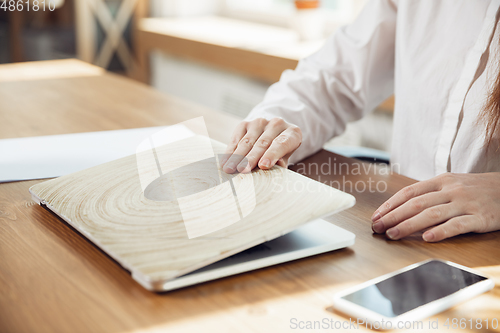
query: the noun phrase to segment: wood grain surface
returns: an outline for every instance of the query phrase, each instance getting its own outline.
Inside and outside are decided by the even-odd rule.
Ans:
[[[163,294],[149,292],[136,283],[123,268],[54,214],[34,203],[28,191],[30,187],[43,181],[28,181],[0,184],[0,332],[272,332],[299,331],[291,328],[291,320],[312,321],[349,321],[348,317],[331,310],[332,296],[335,292],[424,259],[435,258],[447,259],[476,269],[493,277],[497,285],[494,290],[433,317],[431,321],[439,320],[439,329],[431,331],[464,332],[499,332],[491,327],[492,320],[500,315],[500,233],[467,234],[434,244],[423,243],[420,232],[397,242],[371,232],[370,216],[377,207],[398,190],[414,181],[397,174],[384,174],[372,168],[361,174],[352,171],[362,162],[321,151],[292,168],[309,177],[345,190],[356,197],[357,203],[353,208],[329,218],[331,222],[356,234],[356,244],[349,248],[218,280]],[[110,74],[101,74],[95,76],[0,82],[0,137],[5,138],[177,124],[181,121],[203,115],[211,138],[226,142],[238,119],[160,94],[145,86]],[[489,320],[490,329],[447,329],[442,324],[454,318]],[[350,187],[348,182],[386,182],[387,188],[380,192],[360,191]],[[51,64],[56,67],[69,65],[58,61]],[[370,331],[361,326],[351,331]],[[408,331],[421,332],[430,330],[414,329]],[[348,166],[341,169],[334,167],[342,164]],[[73,61],[72,66],[84,64]]]
[[[155,148],[154,154],[160,158],[150,164],[153,170],[159,167],[169,176],[166,183],[159,183],[159,189],[178,194],[161,201],[152,200],[146,196],[141,184],[140,173],[151,172],[137,167],[142,154],[133,155],[78,172],[41,183],[29,188],[37,202],[41,202],[97,245],[132,273],[133,277],[148,289],[162,290],[163,283],[256,245],[280,236],[311,220],[327,216],[353,206],[355,202],[353,196],[281,167],[275,167],[270,170],[258,170],[245,174],[236,174],[233,178],[219,181],[219,175],[223,172],[215,159],[206,159],[197,164],[188,162],[212,150],[223,153],[226,145],[216,141],[211,142],[207,137],[196,135]],[[181,196],[186,190],[189,195]]]

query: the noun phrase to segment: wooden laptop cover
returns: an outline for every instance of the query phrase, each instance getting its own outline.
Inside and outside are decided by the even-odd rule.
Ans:
[[[256,169],[250,174],[239,174],[234,179],[244,183],[251,179],[255,196],[237,196],[241,206],[245,200],[254,200],[255,204],[252,211],[235,223],[229,224],[223,211],[210,221],[215,231],[199,237],[189,238],[178,201],[153,201],[146,197],[140,183],[136,154],[127,157],[41,183],[30,188],[33,199],[51,210],[80,232],[132,273],[133,277],[146,288],[153,290],[162,290],[163,283],[261,243],[283,235],[314,219],[326,216],[353,206],[356,200],[350,195],[281,167],[274,167],[269,170]],[[179,173],[174,182],[183,189],[203,180],[189,179],[189,175]],[[197,144],[188,141],[199,139],[195,137],[181,143],[173,149],[189,149]],[[215,152],[222,152],[226,146],[212,139],[212,146]],[[196,213],[198,205],[190,205],[189,209]],[[217,210],[217,201],[210,203]],[[217,230],[217,224],[224,226]]]

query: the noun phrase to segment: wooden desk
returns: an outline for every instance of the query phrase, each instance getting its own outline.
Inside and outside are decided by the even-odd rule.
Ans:
[[[427,258],[435,257],[449,260],[478,269],[493,276],[500,285],[500,233],[461,236],[436,244],[425,244],[418,233],[401,241],[388,241],[385,237],[372,234],[369,219],[374,209],[397,190],[414,181],[399,175],[380,175],[373,169],[365,176],[352,175],[357,161],[322,151],[305,161],[307,175],[318,180],[320,176],[313,165],[324,166],[320,181],[345,181],[359,182],[384,181],[388,187],[384,193],[352,192],[358,200],[356,207],[327,219],[356,234],[358,239],[353,247],[163,294],[150,293],[136,283],[125,270],[54,215],[31,201],[27,188],[40,181],[28,181],[0,184],[0,332],[121,332],[190,331],[267,332],[290,331],[290,319],[320,321],[324,318],[340,321],[349,320],[330,309],[333,293],[366,280]],[[157,92],[144,85],[111,74],[74,60],[64,60],[32,64],[0,65],[0,138],[6,138],[175,124],[203,114],[212,137],[223,142],[227,140],[233,127],[239,120]],[[447,318],[491,319],[500,317],[500,287],[437,316],[441,328]],[[348,163],[351,172],[325,176],[327,168],[339,163]]]

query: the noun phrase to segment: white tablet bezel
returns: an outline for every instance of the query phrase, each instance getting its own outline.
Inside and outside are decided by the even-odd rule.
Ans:
[[[398,322],[410,322],[427,318],[450,308],[455,305],[492,289],[495,286],[493,280],[476,271],[464,266],[449,261],[437,259],[430,259],[414,264],[413,264],[396,271],[381,276],[347,289],[334,295],[334,300],[333,307],[338,310],[346,314],[356,317],[359,322],[371,324],[372,328],[384,330],[398,329]],[[387,317],[347,300],[343,299],[342,297],[392,277],[396,275],[413,269],[431,261],[439,261],[446,264],[486,278],[487,279],[476,283],[440,299],[428,303],[395,317]],[[383,322],[385,327],[381,327]]]

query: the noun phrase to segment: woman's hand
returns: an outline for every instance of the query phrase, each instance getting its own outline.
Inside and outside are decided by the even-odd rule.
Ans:
[[[288,159],[292,154],[300,145],[302,141],[302,135],[301,130],[297,126],[289,124],[280,118],[275,118],[268,120],[263,118],[259,118],[248,122],[243,120],[236,128],[226,151],[227,156],[221,163],[224,172],[231,173],[238,171],[242,173],[249,172],[258,165],[262,169],[268,169],[277,164],[284,167],[288,167]]]
[[[457,174],[448,173],[414,184],[404,188],[379,207],[372,216],[372,230],[377,233],[385,233],[390,239],[397,240],[416,232],[427,228],[434,227],[423,234],[423,239],[428,242],[435,242],[461,234],[470,232],[483,233],[500,229],[500,173],[466,174]]]

